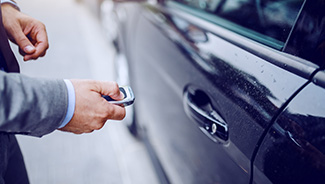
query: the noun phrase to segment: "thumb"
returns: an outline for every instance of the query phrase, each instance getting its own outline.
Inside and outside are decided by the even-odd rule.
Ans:
[[[16,33],[16,36],[14,38],[17,45],[19,46],[20,50],[24,52],[24,54],[33,54],[36,50],[36,49],[26,36],[24,33],[19,31],[19,33]]]
[[[121,92],[120,92],[118,84],[115,82],[100,82],[99,93],[101,93],[103,95],[107,95],[116,100],[122,100],[124,98],[124,94]]]

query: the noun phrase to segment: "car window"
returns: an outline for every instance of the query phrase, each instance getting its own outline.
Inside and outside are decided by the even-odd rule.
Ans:
[[[191,12],[217,24],[245,36],[278,49],[282,49],[286,41],[303,5],[304,0],[169,0],[170,4],[186,7]]]

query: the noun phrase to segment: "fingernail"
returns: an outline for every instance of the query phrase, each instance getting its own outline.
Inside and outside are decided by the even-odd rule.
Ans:
[[[125,97],[123,93],[124,92],[120,92],[119,100],[120,99],[124,99]]]
[[[29,45],[24,48],[24,52],[29,53],[35,50],[35,47],[34,47],[30,45]]]

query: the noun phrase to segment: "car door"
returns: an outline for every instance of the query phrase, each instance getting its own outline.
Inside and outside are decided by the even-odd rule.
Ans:
[[[324,84],[325,75],[324,71],[320,71],[313,79],[315,82],[307,85],[290,103],[276,120],[268,132],[259,150],[255,160],[254,183],[263,183],[266,177],[273,183],[284,184],[291,183],[295,183],[308,184],[306,183],[320,184],[325,183],[325,159],[324,155],[325,151],[325,139],[324,135],[325,129],[325,111],[324,113],[325,91]]]
[[[307,83],[308,79],[318,66],[307,62],[300,58],[287,54],[282,51],[303,5],[303,1],[284,2],[280,1],[269,1],[263,4],[258,1],[245,0],[195,1],[170,0],[159,3],[150,3],[134,4],[134,8],[140,9],[137,15],[130,15],[130,17],[138,17],[131,32],[132,42],[126,41],[127,59],[130,65],[131,83],[137,97],[135,105],[138,123],[145,128],[147,136],[159,159],[171,183],[249,183],[252,172],[252,161],[259,141],[271,125],[272,119],[278,115],[285,104],[301,87]],[[271,182],[269,178],[261,176],[261,182],[266,183]],[[275,20],[271,17],[276,10],[280,15]]]
[[[284,107],[282,112],[277,117],[264,138],[254,160],[254,183],[263,183],[260,178],[267,178],[274,183],[309,183],[318,184],[325,183],[325,135],[325,74],[323,69],[318,69],[310,78],[309,82],[303,87],[299,91],[292,100],[287,101],[288,105]],[[325,60],[325,5],[324,1],[306,1],[291,37],[288,42],[286,50],[291,53],[299,55],[324,68]]]

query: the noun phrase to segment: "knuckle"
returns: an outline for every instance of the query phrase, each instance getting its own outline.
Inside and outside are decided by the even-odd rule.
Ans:
[[[26,44],[27,45],[28,44],[27,39],[27,38],[23,36],[17,35],[16,39],[15,37],[15,42],[19,44],[17,45],[21,45],[22,47],[26,46],[22,44]]]
[[[113,81],[112,83],[111,81],[111,84],[113,92],[119,92],[119,86],[117,82]]]
[[[96,118],[96,120],[92,122],[92,123],[89,129],[92,130],[100,130],[103,126],[106,121],[106,118],[102,115],[99,116],[101,117]]]
[[[111,105],[108,105],[105,109],[105,113],[104,111],[105,116],[105,120],[110,119],[118,120],[122,120],[124,119],[126,115],[126,111],[125,108],[115,105],[109,104]]]
[[[123,108],[123,111],[119,114],[118,119],[119,120],[123,120],[125,118],[126,114],[125,108]]]
[[[36,19],[34,19],[31,21],[31,25],[33,25],[37,27],[42,29],[46,29],[46,27],[44,23]]]
[[[115,108],[112,115],[113,119],[118,120],[123,120],[125,118],[126,114],[125,108],[119,107],[115,107]]]
[[[46,30],[46,25],[44,23],[40,22],[41,25],[44,30]]]
[[[115,111],[115,110],[113,106],[111,105],[110,105],[106,108],[105,109],[105,117],[106,119],[110,119],[112,116],[113,113],[114,115]]]
[[[44,52],[40,54],[40,57],[44,57],[46,53],[47,52]]]
[[[94,129],[97,130],[99,130],[103,127],[104,123],[100,122],[102,123],[98,123],[95,127]]]
[[[96,90],[100,90],[101,89],[103,85],[101,81],[91,80],[87,81],[89,82],[89,84],[93,86]]]
[[[43,23],[39,21],[38,21],[42,28],[45,29],[46,29],[46,25]]]
[[[95,130],[89,130],[84,133],[91,133]]]

